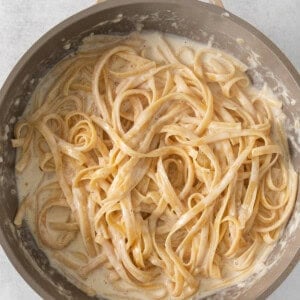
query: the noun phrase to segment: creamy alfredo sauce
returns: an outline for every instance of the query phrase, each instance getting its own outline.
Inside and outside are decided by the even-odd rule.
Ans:
[[[137,290],[126,283],[118,281],[114,282],[114,279],[109,270],[105,268],[105,264],[91,273],[86,280],[83,280],[69,269],[63,267],[46,247],[39,243],[40,248],[46,253],[52,266],[56,268],[65,275],[72,282],[80,288],[89,293],[90,289],[95,291],[97,295],[100,295],[110,299],[154,299],[145,291],[141,290]],[[33,156],[29,164],[22,173],[16,173],[18,191],[20,202],[29,195],[32,195],[40,183],[44,175],[39,168],[39,163],[37,158]],[[165,35],[165,38],[175,51],[187,65],[192,65],[193,51],[202,47],[203,45],[188,39],[173,35]],[[199,292],[203,296],[212,293],[217,290],[224,286],[233,284],[235,275],[231,273],[230,276],[233,280],[225,282],[215,279],[205,279],[201,280]],[[84,245],[79,234],[76,239],[69,245],[63,251],[66,256],[72,256],[72,260],[84,261],[85,258],[79,253],[84,252]],[[159,37],[160,33],[148,32],[141,34],[145,41],[145,46],[148,58],[157,60],[156,52],[151,48],[160,42]],[[34,236],[36,235],[34,223],[35,217],[32,210],[28,207],[26,215],[26,220]],[[62,220],[63,221],[65,217],[62,210],[58,211],[54,209],[48,216],[48,222]],[[88,48],[93,46],[93,39],[97,40],[97,36],[93,36],[87,38],[82,47]],[[261,257],[260,262],[264,259],[272,247],[266,248],[262,251],[258,251],[257,255]],[[47,85],[51,83],[51,77],[47,76],[46,80],[42,80],[40,84]],[[28,106],[24,114],[26,116],[30,111],[33,103],[29,102]],[[47,174],[48,179],[54,176],[56,175]],[[248,272],[241,277],[249,276]]]

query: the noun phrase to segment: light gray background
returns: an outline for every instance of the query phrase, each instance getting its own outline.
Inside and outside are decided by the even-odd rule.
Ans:
[[[12,68],[28,48],[40,37],[52,27],[67,17],[95,3],[96,1],[88,0],[0,0],[0,87]],[[298,70],[300,70],[300,0],[222,0],[227,10],[241,17],[256,27],[271,39],[287,56]],[[5,255],[0,245],[0,299],[12,300],[17,299],[29,300],[33,299],[41,299],[27,284],[15,270]],[[284,282],[268,299],[271,300],[278,300],[285,299],[292,300],[300,299],[300,265],[298,265]]]

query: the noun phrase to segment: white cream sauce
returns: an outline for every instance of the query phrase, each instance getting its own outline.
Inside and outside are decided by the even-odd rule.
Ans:
[[[52,266],[64,274],[72,282],[80,288],[78,281],[89,287],[99,295],[103,296],[109,299],[152,299],[154,298],[142,290],[137,290],[125,283],[122,283],[123,290],[116,289],[115,284],[110,282],[110,271],[102,267],[91,273],[85,281],[79,277],[73,272],[63,267],[53,256],[53,252],[39,243],[40,248],[45,252]],[[33,194],[41,181],[43,174],[38,167],[39,163],[36,157],[33,156],[29,164],[21,174],[16,174],[19,199],[21,201],[28,195]],[[211,45],[204,45],[186,38],[173,35],[164,35],[164,38],[172,48],[176,54],[180,54],[180,59],[188,65],[192,65],[192,52],[202,47],[206,47]],[[140,35],[146,40],[144,45],[148,57],[157,60],[158,56],[155,50],[153,50],[153,45],[159,45],[161,42],[161,34],[153,32],[144,32]],[[202,279],[198,296],[194,294],[193,298],[199,297],[199,294],[203,297],[212,294],[221,288],[214,287],[223,283],[224,287],[230,285],[230,282],[226,285],[222,280],[212,279]],[[66,256],[76,260],[74,257],[74,252],[85,252],[83,242],[78,234],[77,238],[67,247],[63,251]],[[270,247],[257,254],[259,262],[256,266],[256,271],[261,270],[264,266],[263,262],[273,247]],[[34,227],[35,217],[32,210],[27,210],[26,220],[32,232],[35,236],[35,231]],[[97,35],[86,38],[86,43],[82,47],[83,49],[90,46],[91,40],[97,39]],[[54,210],[49,219],[58,219],[65,217]],[[266,88],[265,90],[267,98],[271,101],[278,101],[270,94],[270,90]],[[51,79],[46,76],[46,80],[43,79],[40,84],[47,85],[51,84]],[[34,104],[32,100],[26,109],[24,115],[28,114]],[[239,277],[239,281],[249,276],[249,272]],[[278,102],[274,107],[277,114],[282,112],[280,108],[278,111]],[[236,275],[231,273],[230,276],[234,277]],[[45,195],[47,198],[49,195]]]

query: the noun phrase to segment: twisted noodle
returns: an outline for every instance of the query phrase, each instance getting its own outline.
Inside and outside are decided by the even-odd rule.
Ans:
[[[50,73],[52,79],[45,79],[37,88],[34,95],[36,106],[16,125],[13,146],[20,148],[20,159],[16,165],[16,171],[22,172],[34,156],[38,156],[40,169],[45,175],[38,186],[21,205],[15,222],[19,227],[28,207],[35,211],[35,230],[38,241],[53,253],[53,257],[67,269],[73,270],[73,279],[89,294],[95,293],[84,281],[98,269],[110,269],[110,281],[119,291],[131,289],[143,289],[153,298],[163,298],[169,296],[185,298],[197,292],[205,278],[216,279],[214,288],[236,281],[255,266],[258,251],[277,240],[290,215],[295,199],[297,176],[290,166],[286,150],[276,139],[278,126],[273,118],[272,108],[278,104],[252,88],[245,72],[248,68],[236,59],[218,50],[209,48],[193,49],[186,46],[174,51],[162,37],[158,46],[144,47],[143,39],[136,34],[126,38],[96,36],[87,38],[77,54],[60,62]],[[67,251],[78,235],[85,246],[82,251]],[[185,54],[191,59],[185,64]],[[53,211],[60,216],[53,219]]]

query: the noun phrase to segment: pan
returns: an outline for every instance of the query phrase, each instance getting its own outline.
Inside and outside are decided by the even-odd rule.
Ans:
[[[0,92],[0,118],[1,122],[0,143],[0,242],[11,262],[25,280],[45,299],[91,299],[49,265],[48,259],[37,246],[28,228],[24,225],[19,231],[12,224],[18,205],[18,199],[14,169],[16,154],[9,141],[13,136],[13,127],[18,118],[23,112],[29,99],[39,80],[52,66],[64,57],[76,50],[82,38],[90,34],[109,34],[113,33],[124,34],[137,30],[153,30],[180,35],[204,43],[209,43],[214,47],[230,53],[249,66],[248,74],[254,85],[260,88],[265,81],[283,103],[283,109],[286,116],[285,126],[288,133],[288,141],[293,164],[299,172],[300,159],[299,129],[300,101],[300,77],[296,70],[280,50],[265,36],[249,24],[220,7],[193,0],[180,1],[176,0],[111,0],[91,7],[67,19],[52,29],[33,45],[20,60],[9,75]],[[264,298],[272,292],[286,277],[299,258],[300,230],[300,198],[298,189],[297,201],[293,213],[283,234],[270,256],[264,263],[266,272],[252,275],[244,282],[227,288],[213,295],[211,299],[230,299],[237,297],[245,299]]]

